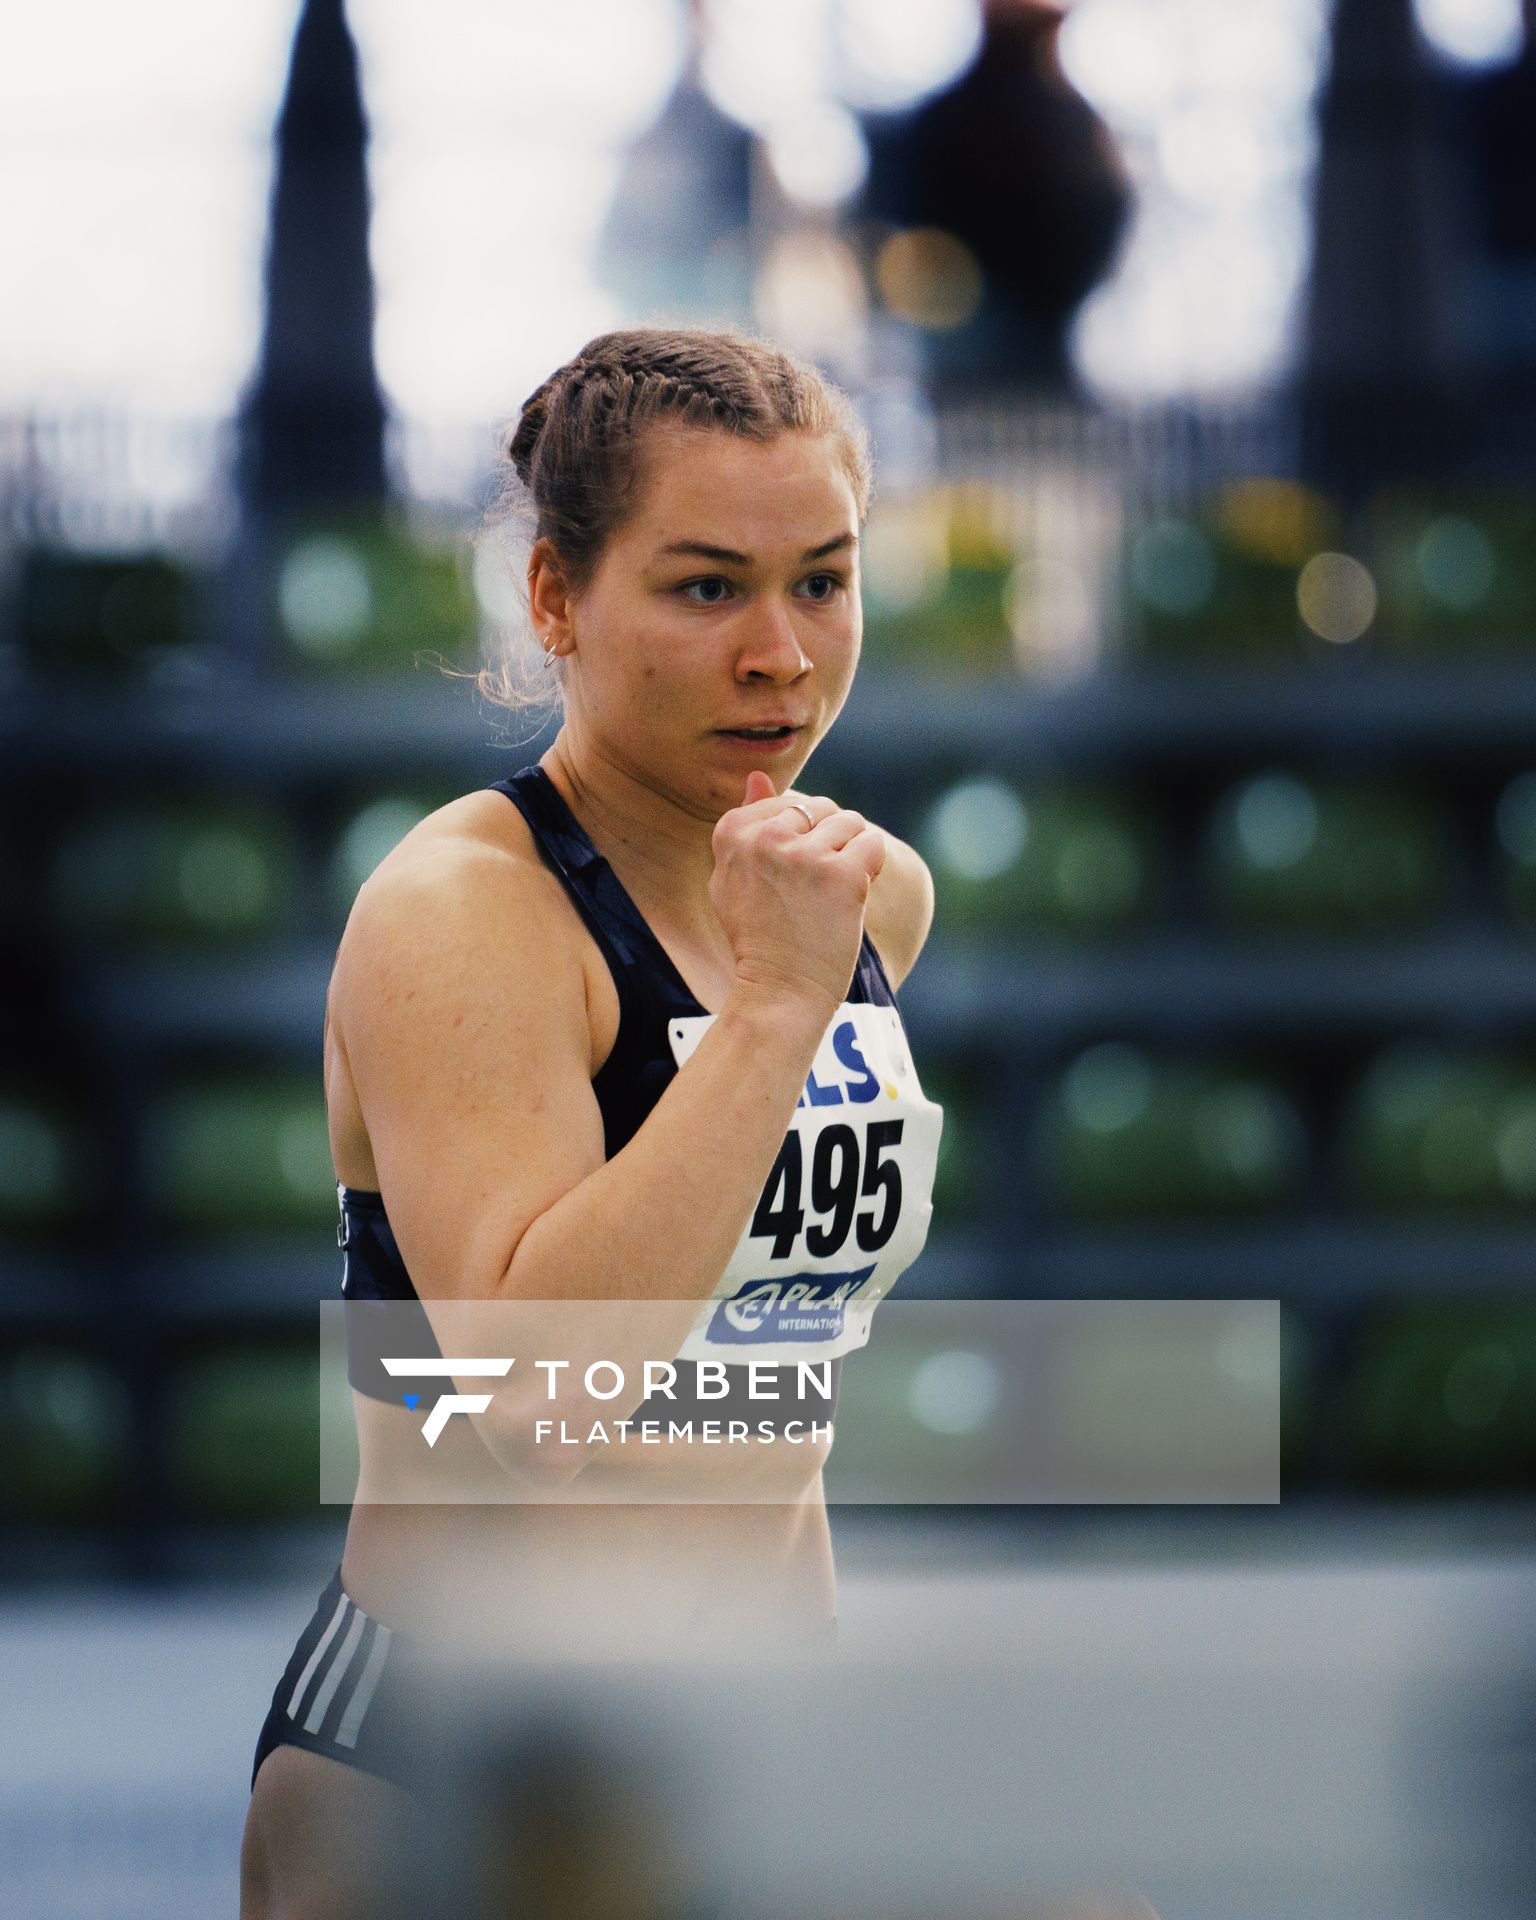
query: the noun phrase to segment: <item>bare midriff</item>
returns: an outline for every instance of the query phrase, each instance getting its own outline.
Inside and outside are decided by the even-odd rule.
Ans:
[[[739,1630],[744,1619],[789,1643],[822,1635],[836,1610],[832,1547],[821,1473],[826,1448],[798,1442],[789,1461],[784,1443],[769,1443],[748,1463],[720,1461],[720,1449],[647,1448],[617,1460],[595,1460],[566,1485],[541,1498],[504,1500],[450,1505],[369,1500],[369,1445],[393,1455],[398,1444],[421,1442],[416,1417],[355,1396],[363,1464],[342,1565],[343,1584],[355,1603],[387,1625],[422,1638],[475,1634],[476,1652],[533,1658],[556,1650],[679,1653]],[[472,1434],[463,1431],[459,1447],[480,1446]]]

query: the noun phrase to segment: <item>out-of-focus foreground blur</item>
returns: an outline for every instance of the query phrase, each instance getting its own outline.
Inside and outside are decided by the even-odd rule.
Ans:
[[[1279,1507],[838,1508],[844,1642],[875,1671],[901,1646],[966,1653],[965,1726],[853,1698],[818,1767],[875,1911],[895,1911],[973,1819],[993,1891],[1118,1883],[1174,1916],[1523,1913],[1534,1752],[1531,1501],[1536,1479],[1536,11],[1513,0],[697,0],[439,0],[268,0],[229,9],[83,3],[17,18],[1,92],[13,178],[0,217],[11,295],[0,318],[0,1286],[6,1600],[0,1610],[0,1907],[110,1920],[230,1912],[252,1746],[273,1684],[339,1551],[345,1512],[317,1505],[317,1311],[339,1280],[318,1043],[328,965],[356,888],[424,811],[538,757],[551,730],[483,706],[467,677],[517,620],[505,549],[474,535],[495,485],[498,423],[593,333],[643,320],[752,325],[819,361],[852,393],[876,441],[860,681],[806,778],[919,846],[936,875],[936,926],[900,1001],[924,1086],[947,1112],[932,1234],[904,1296],[1281,1301],[1284,1494]],[[839,1417],[869,1409],[894,1481],[934,1435],[982,1431],[997,1413],[984,1354],[912,1371],[881,1355],[878,1322]],[[1107,1335],[1071,1386],[1087,1420],[1112,1405],[1133,1360]],[[746,1913],[762,1834],[709,1866]],[[774,1792],[736,1752],[744,1820],[776,1820]],[[858,1756],[906,1738],[906,1764],[860,1786]],[[956,1752],[985,1767],[986,1791],[957,1785]]]

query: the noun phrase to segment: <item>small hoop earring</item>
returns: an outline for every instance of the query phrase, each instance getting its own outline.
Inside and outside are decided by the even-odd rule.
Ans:
[[[544,650],[544,655],[542,664],[544,669],[548,670],[554,667],[557,656],[557,650],[554,646]]]

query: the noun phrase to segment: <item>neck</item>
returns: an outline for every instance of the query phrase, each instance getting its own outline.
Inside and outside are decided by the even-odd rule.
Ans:
[[[726,944],[707,894],[714,863],[712,839],[716,819],[690,812],[682,800],[602,756],[601,752],[574,738],[565,725],[539,763],[646,918],[662,915],[668,924],[711,946]]]

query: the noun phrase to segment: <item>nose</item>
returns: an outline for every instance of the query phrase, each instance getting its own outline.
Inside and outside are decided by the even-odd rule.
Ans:
[[[764,678],[776,684],[789,684],[810,669],[812,663],[800,644],[791,615],[782,605],[770,601],[762,610],[738,654],[736,670],[738,679]]]

